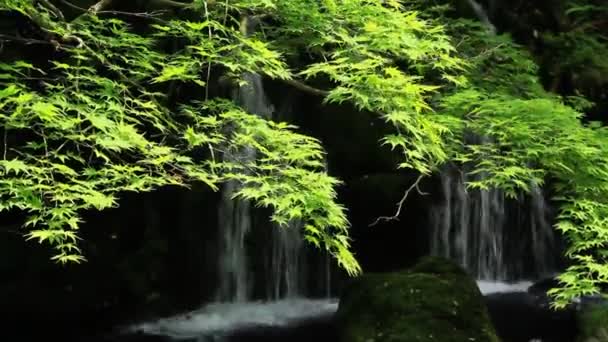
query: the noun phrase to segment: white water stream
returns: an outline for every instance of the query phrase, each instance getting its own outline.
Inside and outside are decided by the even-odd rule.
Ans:
[[[176,316],[138,324],[128,328],[128,332],[142,332],[149,335],[159,335],[177,339],[182,338],[195,338],[209,336],[220,336],[227,332],[254,327],[282,327],[308,319],[334,313],[337,309],[337,300],[284,299],[279,301],[265,302],[231,303],[217,303],[208,305],[198,310]]]
[[[497,189],[481,190],[467,189],[466,184],[471,181],[479,181],[488,176],[481,173],[472,176],[467,165],[459,168],[452,166],[445,168],[441,174],[442,203],[433,207],[431,211],[431,254],[448,258],[457,262],[478,279],[489,281],[516,281],[531,277],[541,279],[555,271],[555,237],[550,221],[551,214],[542,189],[536,184],[530,184],[530,193],[518,199],[519,204],[514,201],[509,202],[503,192]],[[467,0],[478,17],[492,35],[496,30],[483,6],[474,0]],[[470,135],[464,138],[468,143],[484,145],[493,143],[489,138]]]

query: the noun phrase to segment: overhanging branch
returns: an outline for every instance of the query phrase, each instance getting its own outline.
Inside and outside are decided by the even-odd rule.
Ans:
[[[297,89],[310,94],[324,97],[328,95],[329,91],[318,89],[293,79],[280,79],[278,80]],[[226,76],[221,76],[219,79],[219,83],[225,86],[236,86],[238,82],[234,79]]]
[[[62,12],[53,4],[48,0],[41,0],[40,2],[48,9],[56,15],[59,19],[64,20],[65,20],[65,18]]]
[[[329,93],[329,91],[323,90],[316,88],[310,86],[296,80],[290,79],[288,80],[281,80],[285,83],[297,89],[314,95],[326,97]]]
[[[190,7],[194,4],[191,2],[186,3],[172,0],[150,0],[150,2],[158,6],[165,7],[186,8]],[[213,0],[208,0],[206,1],[207,5],[212,5],[217,1]]]

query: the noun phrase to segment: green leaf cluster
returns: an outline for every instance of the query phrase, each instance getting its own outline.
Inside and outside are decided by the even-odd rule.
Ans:
[[[571,74],[573,86],[580,92],[593,93],[592,89],[596,86],[600,88],[608,84],[608,62],[604,57],[608,52],[608,37],[606,33],[607,24],[605,19],[608,15],[608,7],[603,0],[569,0],[564,6],[559,30],[543,32],[541,38],[546,46],[546,50],[551,52],[544,57],[552,66],[555,78],[563,74]]]
[[[557,195],[554,199],[559,211],[555,228],[563,234],[568,243],[566,254],[572,265],[558,277],[562,286],[549,292],[555,298],[554,307],[564,307],[575,297],[600,292],[600,286],[608,281],[608,261],[606,251],[608,247],[608,227],[605,220],[605,208],[608,203],[608,157],[606,128],[598,123],[582,123],[583,110],[591,104],[582,97],[562,97],[543,90],[537,75],[538,69],[530,56],[507,36],[490,34],[477,24],[466,20],[458,20],[445,26],[455,29],[450,34],[459,42],[459,53],[471,63],[466,84],[449,89],[435,102],[439,112],[455,119],[450,127],[451,131],[462,139],[460,144],[453,144],[450,160],[469,165],[472,173],[484,175],[470,182],[469,186],[482,189],[499,188],[512,198],[517,198],[529,191],[531,185],[543,185],[548,180]],[[466,137],[471,134],[485,138],[467,142]]]
[[[492,35],[479,23],[447,17],[448,7],[419,1],[375,0],[263,0],[197,1],[157,16],[147,13],[139,24],[131,26],[117,15],[85,13],[68,23],[44,2],[2,0],[0,10],[17,11],[39,25],[49,36],[58,52],[46,66],[18,60],[0,62],[0,121],[5,136],[0,165],[0,210],[20,209],[30,213],[28,237],[49,243],[57,249],[56,259],[62,262],[83,260],[76,241],[82,210],[112,208],[123,191],[150,191],[163,185],[187,185],[199,180],[215,190],[221,182],[236,181],[242,185],[235,197],[273,209],[272,220],[282,225],[293,219],[304,222],[306,240],[331,252],[350,274],[361,271],[349,248],[348,225],[343,208],[336,201],[335,188],[340,182],[326,174],[323,167],[323,152],[320,141],[300,134],[289,124],[268,121],[225,99],[210,98],[212,78],[226,78],[241,86],[252,72],[300,86],[302,80],[323,85],[315,94],[325,94],[325,103],[349,103],[361,110],[377,113],[393,130],[379,142],[401,153],[400,167],[431,175],[448,162],[466,164],[475,176],[469,186],[484,189],[499,188],[512,198],[548,181],[554,186],[560,211],[556,227],[569,241],[567,255],[573,263],[560,278],[563,287],[552,292],[559,308],[575,297],[599,291],[599,286],[608,282],[607,257],[608,158],[606,129],[598,124],[582,124],[582,110],[591,105],[586,99],[576,96],[562,98],[543,89],[534,60],[507,35]],[[597,52],[606,46],[600,34],[584,37],[575,31],[548,39],[574,53],[562,62],[573,68],[589,63],[599,70],[605,67]],[[588,5],[573,5],[567,15],[589,22],[594,12]],[[172,95],[173,88],[186,84],[201,92],[192,98]],[[256,154],[253,159],[225,158],[241,153]],[[203,151],[205,158],[193,158],[194,152]]]

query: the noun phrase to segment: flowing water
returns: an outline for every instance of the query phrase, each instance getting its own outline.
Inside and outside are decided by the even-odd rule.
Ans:
[[[217,341],[231,341],[230,334],[241,329],[262,329],[266,327],[282,328],[309,319],[331,314],[337,310],[337,301],[333,299],[305,299],[307,263],[302,232],[302,223],[294,220],[281,227],[271,223],[260,224],[260,220],[255,220],[250,202],[233,199],[234,195],[242,185],[236,182],[229,182],[224,185],[218,211],[220,236],[219,267],[219,286],[215,302],[207,305],[198,310],[172,317],[130,326],[127,332],[137,332],[149,335],[162,335],[176,340]],[[244,74],[245,83],[234,92],[234,101],[250,113],[268,119],[283,120],[290,114],[290,110],[283,110],[273,116],[274,108],[266,98],[261,77],[256,74]],[[234,162],[251,162],[257,157],[254,148],[246,147],[239,151],[223,154],[224,160]],[[329,298],[330,274],[330,261],[327,257],[324,263],[317,268],[326,275],[318,274],[327,287],[326,293]],[[258,282],[265,284],[265,298],[254,302],[253,289]],[[264,268],[253,273],[254,258],[266,255]],[[267,235],[270,239],[258,239]]]
[[[241,185],[236,182],[229,182],[223,187],[219,211],[219,228],[222,238],[219,256],[219,288],[216,300],[223,302],[243,302],[252,300],[252,290],[258,279],[266,285],[265,295],[267,300],[277,300],[281,298],[291,298],[303,295],[306,276],[306,264],[301,222],[293,221],[282,227],[269,223],[252,228],[252,207],[247,201],[233,199],[235,192],[239,190]],[[282,119],[287,113],[277,113],[277,117],[273,118],[274,108],[265,95],[261,75],[249,73],[242,76],[246,82],[235,91],[234,100],[248,112],[267,119]],[[256,154],[254,148],[245,148],[241,151],[224,155],[224,160],[247,162],[256,159]],[[268,251],[265,269],[252,274],[252,254],[259,255],[261,250]],[[270,239],[254,247],[247,243],[251,235],[259,233],[261,229],[270,230]]]
[[[232,199],[236,192],[240,190],[241,186],[237,181],[230,181],[223,185],[221,199],[218,210],[218,226],[222,238],[218,257],[219,263],[219,285],[217,295],[217,301],[242,302],[250,299],[253,284],[248,259],[247,237],[252,228],[251,207],[249,201]],[[243,75],[245,83],[236,89],[233,95],[235,102],[250,113],[266,118],[271,120],[273,110],[272,106],[268,101],[263,90],[261,77],[256,74],[248,73]],[[246,147],[238,151],[227,151],[222,157],[224,161],[237,162],[250,162],[256,158],[255,150],[251,147]]]
[[[280,301],[266,302],[251,302],[246,304],[238,303],[217,303],[208,305],[201,309],[169,318],[161,319],[132,326],[128,328],[128,332],[140,332],[149,335],[155,335],[166,336],[177,340],[181,339],[200,338],[204,340],[214,336],[217,341],[222,336],[232,331],[254,327],[285,327],[304,320],[334,313],[337,309],[337,302],[328,300],[286,299]]]
[[[520,197],[519,202],[507,200],[504,193],[499,189],[481,190],[468,190],[465,185],[470,181],[478,181],[486,177],[483,173],[471,176],[467,167],[457,168],[452,166],[445,169],[441,175],[441,187],[444,199],[441,204],[433,207],[431,211],[432,233],[430,253],[455,260],[480,280],[518,280],[528,277],[540,278],[555,271],[555,240],[553,230],[550,224],[550,211],[542,190],[538,185],[532,183],[529,195]],[[483,6],[474,0],[467,0],[479,19],[492,35],[496,30]],[[488,144],[492,143],[487,137],[465,136],[469,143],[478,144]]]
[[[530,291],[531,287],[539,280],[553,278],[556,270],[556,242],[550,220],[552,215],[541,188],[531,183],[529,193],[516,199],[507,199],[504,193],[497,189],[482,190],[466,189],[467,182],[480,180],[488,176],[483,174],[470,175],[467,165],[459,167],[449,166],[440,175],[443,200],[431,209],[431,253],[451,259],[459,263],[471,274],[476,277],[480,292],[485,296],[488,309],[497,330],[501,336],[521,335],[526,338],[513,340],[531,341],[531,337],[553,336],[554,320],[562,320],[565,331],[563,335],[568,336],[572,323],[567,313],[557,315],[547,307],[546,297]],[[491,143],[481,137],[476,143]],[[547,341],[555,340],[548,337]]]
[[[293,298],[299,296],[304,293],[303,285],[305,284],[306,270],[304,256],[305,258],[302,234],[302,224],[298,221],[293,221],[288,223],[287,227],[280,227],[276,225],[272,228],[272,240],[271,253],[268,278],[266,282],[267,290],[267,298],[275,300],[282,298]]]
[[[441,182],[444,201],[431,209],[432,234],[431,247],[431,254],[449,258],[458,262],[480,280],[518,280],[531,277],[539,278],[555,272],[555,239],[553,230],[549,222],[551,214],[541,188],[532,184],[529,196],[522,196],[519,201],[508,201],[502,191],[495,189],[487,190],[472,190],[466,188],[466,183],[475,179],[467,175],[466,171],[452,167],[445,170],[441,175]]]

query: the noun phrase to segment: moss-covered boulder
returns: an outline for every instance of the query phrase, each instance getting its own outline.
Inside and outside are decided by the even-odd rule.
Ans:
[[[579,326],[579,335],[578,342],[608,342],[608,304],[604,303],[603,304],[595,305],[589,307],[582,310],[579,316],[578,322]]]
[[[490,320],[481,294],[475,282],[460,267],[449,261],[433,257],[424,257],[413,268],[400,272],[372,274],[366,274],[358,278],[347,286],[341,298],[336,318],[337,329],[341,342],[411,342],[420,341],[461,342],[465,341],[492,342],[498,341]]]

